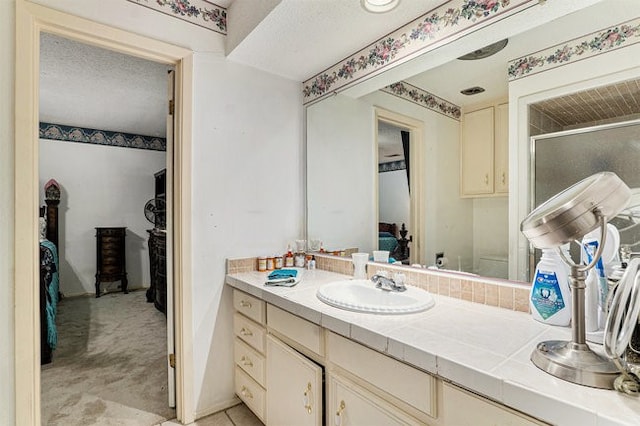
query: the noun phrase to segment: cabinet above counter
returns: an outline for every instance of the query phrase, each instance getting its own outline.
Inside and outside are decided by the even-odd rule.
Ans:
[[[529,360],[530,355],[538,342],[553,339],[566,340],[570,338],[570,329],[547,326],[536,322],[527,314],[436,295],[436,305],[428,311],[416,314],[383,316],[350,312],[329,306],[317,299],[316,292],[321,285],[350,277],[321,270],[305,271],[300,283],[293,288],[265,287],[266,273],[254,271],[227,275],[227,284],[334,333],[430,374],[446,382],[450,382],[500,404],[552,424],[624,425],[629,424],[640,424],[640,400],[614,392],[589,388],[562,381],[539,370]]]
[[[497,102],[492,104],[470,109],[464,112],[461,123],[461,197],[505,196],[509,193],[508,180],[508,102]]]

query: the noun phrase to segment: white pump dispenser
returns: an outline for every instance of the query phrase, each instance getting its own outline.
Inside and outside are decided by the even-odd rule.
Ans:
[[[533,318],[539,321],[547,324],[563,326],[569,326],[571,319],[571,299],[568,274],[568,267],[563,261],[556,249],[544,249],[542,256],[536,268],[530,294],[530,308]]]

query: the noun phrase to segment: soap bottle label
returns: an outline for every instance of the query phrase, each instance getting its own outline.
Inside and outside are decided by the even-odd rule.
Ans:
[[[533,305],[543,319],[547,319],[565,307],[565,305],[556,274],[553,272],[538,271],[535,278],[533,291],[531,296],[531,300]]]

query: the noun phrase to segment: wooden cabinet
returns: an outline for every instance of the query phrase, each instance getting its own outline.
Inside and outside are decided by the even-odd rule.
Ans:
[[[235,393],[263,423],[266,419],[266,356],[265,302],[245,293],[234,289],[233,300],[235,311],[233,320],[234,336],[235,386]]]
[[[370,426],[417,425],[425,424],[409,416],[383,399],[335,373],[331,373],[328,377],[327,388],[328,399],[327,404],[327,425],[342,426],[355,426],[366,425]]]
[[[514,426],[532,426],[545,424],[516,411],[488,400],[449,383],[443,383],[443,413],[442,420],[445,425],[468,426],[491,426],[495,425]]]
[[[100,286],[102,282],[110,282],[121,281],[121,286],[123,293],[128,293],[127,284],[128,286],[126,267],[126,252],[125,247],[126,227],[96,227],[96,277],[95,285],[96,297],[101,297],[101,291]]]
[[[166,262],[166,230],[155,228],[151,230],[147,230],[149,237],[148,243],[150,267],[150,279],[151,283],[149,288],[146,293],[147,302],[154,303],[155,307],[166,315],[167,285],[166,271],[167,267]]]
[[[463,117],[461,125],[461,197],[474,197],[508,193],[508,104],[501,103],[466,112]]]
[[[437,417],[437,380],[434,376],[331,332],[327,332],[327,363],[331,372],[330,382],[336,382],[328,388],[328,417],[332,410],[339,410],[343,399],[347,407],[341,424],[434,424]],[[357,413],[365,410],[366,402],[362,399],[369,400],[368,404],[378,407],[396,420],[389,423],[369,423]],[[354,402],[350,406],[341,394],[350,394]],[[381,405],[380,400],[385,401],[386,405]]]
[[[267,425],[275,425],[318,426],[322,425],[323,395],[323,372],[322,367],[283,343],[272,335],[267,335],[266,365],[267,381]]]
[[[248,294],[234,289],[233,297],[234,315],[234,333],[235,391],[238,396],[257,417],[268,425],[333,425],[337,426],[384,425],[478,426],[491,425],[528,426],[545,424],[522,413],[456,386],[428,373],[319,326]]]
[[[508,103],[497,104],[495,111],[495,129],[494,152],[494,192],[497,194],[507,194],[509,191],[509,176],[508,172],[509,156],[509,137]]]

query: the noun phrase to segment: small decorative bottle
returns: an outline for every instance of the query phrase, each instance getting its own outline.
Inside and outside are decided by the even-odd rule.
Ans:
[[[294,256],[294,266],[296,267],[305,268],[306,255],[303,251],[301,252],[296,252]]]
[[[285,267],[293,267],[294,265],[294,257],[290,247],[290,244],[287,249],[287,252],[285,256],[284,263]]]

